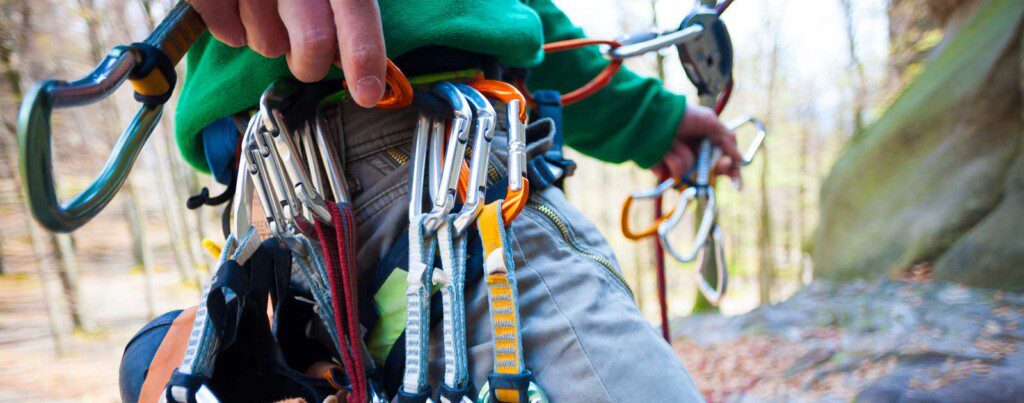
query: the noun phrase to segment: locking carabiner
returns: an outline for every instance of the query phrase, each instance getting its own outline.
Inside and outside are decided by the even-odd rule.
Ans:
[[[486,97],[498,100],[506,104],[506,115],[508,127],[507,157],[508,185],[507,192],[501,207],[504,222],[510,223],[516,218],[525,206],[529,193],[529,182],[526,177],[526,136],[525,132],[528,121],[528,114],[525,96],[515,87],[505,82],[494,80],[475,80],[468,84]]]

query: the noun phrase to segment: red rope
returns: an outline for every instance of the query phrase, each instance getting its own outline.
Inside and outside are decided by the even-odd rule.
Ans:
[[[331,201],[327,201],[334,226],[317,221],[316,228],[324,254],[332,293],[332,304],[334,308],[334,315],[341,346],[340,354],[352,389],[346,400],[351,403],[366,402],[368,390],[363,355],[361,330],[358,313],[358,289],[355,271],[356,266],[355,257],[356,250],[355,218],[351,207],[346,203],[336,204]]]
[[[661,330],[663,338],[671,344],[671,339],[668,315],[666,275],[664,253],[660,240],[656,235],[653,239],[655,250],[656,276],[658,297],[661,320]],[[654,217],[657,222],[662,216],[662,197],[659,196],[654,199]]]

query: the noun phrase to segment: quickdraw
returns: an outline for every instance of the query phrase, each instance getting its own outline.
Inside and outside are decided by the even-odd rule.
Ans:
[[[115,47],[89,75],[76,81],[44,80],[30,90],[21,104],[18,126],[20,169],[32,214],[43,227],[56,232],[72,232],[88,222],[103,210],[116,194],[126,179],[135,161],[161,117],[163,105],[170,97],[177,79],[174,67],[206,28],[198,13],[184,1],[177,4],[144,42]],[[53,169],[51,115],[55,108],[71,108],[98,102],[116,91],[126,80],[132,83],[136,98],[142,105],[134,118],[119,138],[100,173],[85,190],[65,202],[58,200]],[[397,109],[410,105],[413,95],[411,85],[398,68],[389,59],[386,80],[388,88],[378,108]]]
[[[539,386],[534,382],[532,373],[527,368],[524,362],[513,249],[511,238],[511,224],[522,210],[528,197],[529,183],[526,179],[525,150],[525,131],[526,121],[519,108],[525,101],[524,97],[512,88],[497,82],[479,82],[474,87],[483,89],[486,94],[504,101],[507,105],[509,126],[508,135],[508,190],[505,198],[485,205],[477,220],[478,231],[483,244],[485,279],[487,285],[489,306],[494,342],[494,369],[488,376],[488,381],[480,390],[477,402],[523,402],[546,402],[547,398]]]
[[[416,129],[410,181],[409,226],[409,273],[407,277],[406,367],[403,376],[403,384],[398,396],[399,401],[422,402],[431,398],[432,392],[427,382],[429,335],[429,302],[431,287],[436,282],[446,287],[445,309],[446,385],[453,390],[460,390],[468,385],[465,354],[464,319],[461,326],[455,325],[451,305],[461,300],[461,290],[456,297],[451,290],[462,284],[462,280],[455,277],[456,267],[445,267],[446,272],[434,273],[434,263],[438,228],[448,227],[449,214],[454,206],[459,178],[457,171],[461,167],[468,139],[473,111],[462,92],[454,85],[442,80],[431,85],[430,94],[443,100],[453,113],[443,165],[434,165],[440,162],[440,147],[432,147],[431,157],[427,156],[429,143],[443,144],[444,121],[432,121],[425,115],[420,116]],[[430,158],[430,183],[432,207],[428,213],[423,211],[423,194],[424,178]],[[459,330],[455,327],[461,329],[461,360],[454,356],[456,343],[453,338]],[[460,277],[464,277],[464,250],[462,256]],[[428,141],[428,127],[433,139]]]

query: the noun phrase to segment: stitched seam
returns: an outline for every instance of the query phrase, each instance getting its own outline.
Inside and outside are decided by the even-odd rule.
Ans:
[[[364,158],[376,153],[382,152],[388,148],[412,142],[411,133],[415,128],[403,126],[401,127],[377,136],[372,136],[369,140],[353,144],[349,143],[346,155],[346,160],[350,162]]]
[[[357,215],[360,222],[365,222],[375,217],[387,209],[392,204],[396,201],[401,199],[408,195],[407,187],[407,183],[399,183],[380,192],[369,200],[363,203],[357,211]]]
[[[512,235],[512,239],[516,246],[515,254],[520,256],[523,260],[524,264],[523,268],[527,268],[535,273],[547,292],[549,297],[558,313],[568,324],[573,335],[575,344],[577,344],[582,352],[585,359],[592,372],[601,385],[606,395],[610,401],[614,401],[614,397],[611,394],[605,382],[596,369],[585,346],[581,343],[574,323],[562,310],[550,287],[539,272],[530,265],[528,259],[522,251],[518,237],[514,231],[511,231]],[[535,218],[530,218],[531,222],[544,228]],[[545,231],[551,237],[552,235],[545,227]]]

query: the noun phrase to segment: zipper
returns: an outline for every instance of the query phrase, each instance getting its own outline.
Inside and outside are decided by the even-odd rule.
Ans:
[[[575,236],[570,230],[564,219],[557,213],[551,207],[531,201],[527,203],[526,208],[537,212],[544,216],[553,223],[560,233],[563,239],[571,248],[574,253],[597,263],[616,279],[621,286],[635,299],[634,293],[623,276],[608,259],[581,246],[576,240]]]
[[[409,158],[403,151],[401,151],[399,147],[393,147],[386,149],[386,153],[393,161],[399,165],[403,165],[408,162]]]

